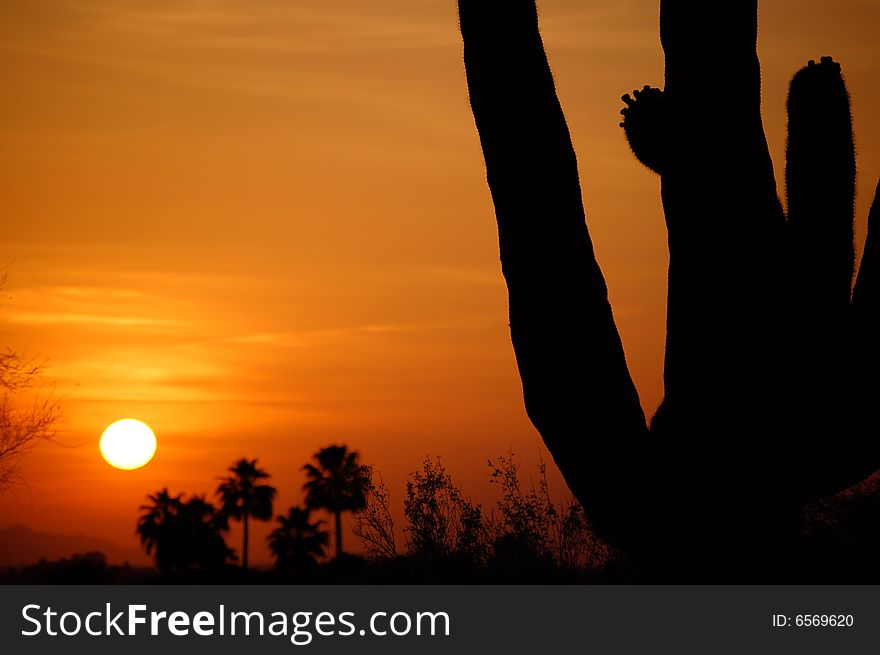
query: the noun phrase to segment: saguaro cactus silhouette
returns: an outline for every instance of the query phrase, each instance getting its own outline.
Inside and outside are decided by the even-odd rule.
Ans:
[[[664,401],[648,425],[630,376],[585,221],[576,158],[543,47],[534,0],[458,0],[467,79],[498,222],[502,268],[508,286],[511,332],[528,412],[574,493],[606,536],[627,550],[642,579],[769,581],[794,578],[799,512],[808,499],[849,487],[880,467],[880,440],[867,432],[869,402],[877,400],[879,211],[875,201],[861,271],[852,296],[854,159],[849,100],[839,66],[828,58],[804,68],[793,80],[789,98],[788,219],[781,205],[760,114],[760,74],[757,53],[757,1],[661,0],[661,38],[666,57],[665,90],[646,88],[625,99],[623,126],[636,157],[661,176],[670,254]]]

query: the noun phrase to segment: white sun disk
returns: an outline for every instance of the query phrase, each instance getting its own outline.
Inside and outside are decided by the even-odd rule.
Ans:
[[[111,424],[104,431],[101,437],[99,445],[100,451],[103,457],[110,465],[123,470],[131,470],[139,468],[147,464],[154,456],[157,446],[157,439],[151,428],[143,422],[135,419],[122,419]]]

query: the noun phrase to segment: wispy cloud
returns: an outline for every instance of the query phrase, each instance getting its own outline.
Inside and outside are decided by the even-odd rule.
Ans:
[[[448,321],[429,321],[408,323],[364,324],[295,331],[253,333],[222,338],[217,343],[233,345],[264,345],[285,348],[301,348],[346,341],[359,337],[371,337],[398,336],[404,333],[415,334],[427,334],[442,330],[456,329],[471,325],[481,325],[496,318],[491,313],[461,317]]]
[[[309,106],[335,118],[336,130],[329,130],[325,137],[339,136],[340,127],[354,120],[420,129],[433,124],[435,131],[454,127],[448,120],[450,108],[437,101],[441,87],[429,83],[438,66],[456,74],[459,44],[454,2],[423,0],[417,3],[390,0],[380,3],[328,0],[319,3],[225,0],[210,2],[183,0],[173,3],[91,0],[76,3],[76,10],[63,12],[63,23],[39,30],[43,16],[52,13],[53,3],[37,2],[44,9],[16,12],[15,8],[32,0],[9,0],[0,5],[0,52],[25,59],[29,68],[52,71],[58,67],[79,72],[66,78],[71,90],[81,85],[84,96],[102,96],[117,87],[119,77],[143,81],[129,91],[160,98],[186,90],[202,102],[214,103],[218,94],[258,103],[287,102],[288,115],[309,114]],[[364,141],[369,130],[360,129],[345,137],[350,141]],[[391,149],[387,138],[377,140],[386,155]],[[456,107],[464,114],[467,105],[461,96]],[[358,143],[348,143],[348,152],[355,152]],[[13,27],[26,19],[27,29]],[[129,131],[144,128],[129,124]]]
[[[457,42],[456,25],[435,20],[438,9],[454,16],[446,2],[386,2],[382,4],[325,0],[320,3],[280,3],[269,0],[248,1],[230,0],[209,3],[187,0],[168,5],[92,0],[78,3],[76,10],[64,13],[63,30],[52,30],[44,40],[34,40],[31,33],[43,16],[54,11],[54,4],[41,10],[16,11],[16,6],[33,0],[9,0],[0,11],[9,22],[26,21],[30,29],[19,37],[12,29],[0,46],[0,50],[84,61],[105,66],[161,71],[173,79],[195,81],[211,70],[233,76],[244,70],[307,75],[310,69],[297,70],[296,64],[315,63],[315,55],[332,54],[335,59],[348,54],[361,55],[377,51],[393,52],[447,47]]]
[[[307,330],[276,332],[266,332],[227,337],[218,340],[218,343],[234,345],[268,345],[285,348],[310,347],[350,338],[360,335],[392,335],[422,329],[426,326],[415,324],[370,324]]]
[[[122,288],[82,285],[84,286],[52,286],[15,289],[10,301],[0,314],[0,323],[40,326],[60,325],[105,328],[178,328],[184,325],[185,321],[169,314],[161,299],[156,297],[148,297],[142,290]]]
[[[142,326],[147,327],[164,327],[181,325],[181,322],[173,319],[155,318],[140,316],[118,316],[82,313],[62,312],[18,312],[14,311],[6,314],[6,320],[15,323],[42,325],[51,324],[62,325],[66,324],[83,325],[130,327]]]

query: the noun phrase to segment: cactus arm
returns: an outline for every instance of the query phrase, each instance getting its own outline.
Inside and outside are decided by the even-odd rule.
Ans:
[[[875,352],[880,349],[876,338],[880,333],[880,265],[880,183],[878,183],[868,221],[868,232],[861,264],[853,295],[853,312],[857,332],[869,340]]]
[[[787,344],[790,355],[790,424],[799,437],[800,447],[794,450],[800,495],[807,498],[831,494],[857,481],[851,479],[862,458],[864,436],[853,431],[847,423],[852,413],[853,388],[849,368],[851,364],[850,305],[854,260],[853,229],[856,167],[849,96],[839,65],[827,56],[818,63],[811,61],[792,78],[788,98],[788,135],[785,176],[788,209],[790,330]],[[835,446],[830,452],[821,446],[833,434]],[[809,406],[808,412],[797,409]]]
[[[797,73],[791,82],[788,100],[788,139],[786,157],[786,185],[791,244],[795,258],[796,274],[802,283],[811,321],[823,323],[815,326],[817,334],[823,334],[829,320],[839,324],[847,314],[850,301],[854,262],[853,226],[856,170],[850,100],[839,65],[826,56],[818,64],[812,61]]]
[[[874,431],[865,432],[865,426],[872,425],[876,418],[876,409],[880,396],[880,183],[878,183],[868,221],[868,234],[859,272],[853,294],[852,310],[855,351],[853,359],[857,373],[854,377],[860,380],[855,392],[852,404],[854,408],[853,423],[857,447],[852,456],[847,478],[842,481],[841,487],[855,484],[880,468],[880,441]]]
[[[751,450],[747,442],[766,442],[769,435],[753,430],[759,415],[767,410],[779,372],[756,376],[754,371],[780,368],[773,363],[780,336],[777,275],[784,241],[785,224],[760,113],[760,69],[757,53],[757,0],[661,0],[661,39],[665,55],[664,112],[670,146],[661,177],[663,203],[668,229],[670,255],[664,402],[653,421],[651,429],[678,434],[694,448],[704,441],[704,427],[713,417],[725,416],[727,428],[718,433],[718,442],[740,442],[735,451],[745,460]],[[731,457],[718,476],[734,475],[743,462]]]
[[[823,332],[809,330],[807,338],[801,336],[795,344],[810,349],[803,368],[794,370],[792,377],[796,397],[794,413],[802,451],[812,457],[803,456],[798,460],[800,496],[811,498],[832,495],[859,483],[880,468],[880,439],[865,427],[873,424],[880,392],[880,340],[880,269],[880,183],[878,185],[868,223],[868,235],[860,269],[844,324],[845,332],[836,325],[829,328],[827,319],[816,315],[816,310],[810,306],[808,319],[818,322]]]
[[[533,0],[459,0],[459,10],[470,99],[483,150],[498,225],[502,268],[508,286],[511,336],[523,385],[526,409],[575,495],[589,509],[609,498],[613,503],[607,514],[626,514],[622,497],[637,487],[638,467],[628,460],[644,451],[634,445],[648,434],[644,414],[628,369],[608,299],[605,281],[595,258],[585,219],[576,158],[540,37],[535,4]]]

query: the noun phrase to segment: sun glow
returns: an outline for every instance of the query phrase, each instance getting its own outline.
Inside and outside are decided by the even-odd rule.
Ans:
[[[140,468],[147,464],[153,457],[157,448],[157,439],[151,428],[143,422],[135,419],[123,419],[113,423],[106,428],[101,437],[99,446],[102,456],[110,465],[123,470],[131,470]]]

